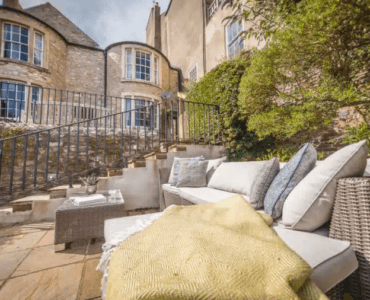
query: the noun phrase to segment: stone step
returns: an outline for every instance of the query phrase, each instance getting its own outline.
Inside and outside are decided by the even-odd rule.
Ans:
[[[151,160],[156,159],[160,160],[167,159],[167,154],[165,153],[151,152],[153,153],[150,153],[144,156],[144,157],[147,161],[148,159]]]
[[[49,199],[66,198],[67,196],[67,190],[69,187],[69,185],[64,185],[56,187],[55,187],[48,190],[50,197]]]
[[[186,146],[178,145],[174,145],[170,147],[169,148],[169,152],[180,152],[187,151],[187,150]]]
[[[108,175],[108,177],[121,176],[123,175],[123,169],[121,168],[109,168],[107,169]]]
[[[146,167],[146,162],[144,161],[136,161],[132,162],[128,164],[128,168],[142,168]]]

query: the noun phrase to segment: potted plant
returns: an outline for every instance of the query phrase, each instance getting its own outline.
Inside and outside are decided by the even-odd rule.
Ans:
[[[95,173],[91,173],[93,174],[89,175],[85,178],[80,178],[84,183],[86,187],[86,192],[88,195],[96,193],[97,189],[97,184],[100,179],[101,178],[97,177]]]

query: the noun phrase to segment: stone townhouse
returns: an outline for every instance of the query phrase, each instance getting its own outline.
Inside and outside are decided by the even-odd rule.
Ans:
[[[240,23],[234,20],[226,20],[224,19],[232,14],[232,9],[227,6],[222,7],[228,0],[171,0],[166,11],[162,13],[160,8],[157,3],[152,9],[149,18],[146,32],[147,44],[152,46],[161,51],[168,57],[172,64],[177,66],[181,69],[184,80],[189,80],[196,81],[225,59],[230,59],[234,57],[243,49],[249,49],[253,47],[259,48],[263,46],[254,39],[243,40],[242,36],[242,32],[248,29],[249,25],[245,22]]]
[[[3,4],[0,8],[0,38],[1,42],[0,69],[0,119],[29,121],[37,114],[46,116],[46,107],[53,107],[53,101],[59,104],[54,106],[54,113],[67,121],[67,115],[79,115],[79,119],[100,116],[99,112],[115,112],[120,110],[133,109],[147,105],[176,99],[179,88],[179,70],[172,67],[169,60],[159,49],[146,44],[135,42],[122,42],[113,44],[103,49],[59,11],[49,3],[24,9],[17,0],[3,0]],[[133,113],[132,118],[136,120],[131,124],[130,117],[127,121],[127,125],[134,126],[142,124],[141,116]],[[74,105],[71,112],[71,103],[79,102],[78,111]],[[48,105],[40,106],[41,101],[47,101]],[[42,87],[52,88],[46,90]]]

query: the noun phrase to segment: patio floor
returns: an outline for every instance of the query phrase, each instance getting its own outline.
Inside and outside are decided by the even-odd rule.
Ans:
[[[95,270],[101,254],[101,249],[104,239],[84,241],[74,241],[65,251],[54,253],[54,223],[50,222],[27,224],[17,224],[6,227],[0,227],[0,300],[6,300],[41,299],[45,300],[54,299],[100,299],[101,294],[100,290],[102,273]]]

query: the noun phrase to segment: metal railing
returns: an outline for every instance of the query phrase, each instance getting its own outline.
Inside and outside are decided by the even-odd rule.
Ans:
[[[87,113],[87,119],[79,120],[67,124],[25,133],[14,137],[0,139],[0,194],[7,195],[32,190],[52,184],[63,182],[71,184],[80,176],[103,167],[127,167],[127,162],[136,155],[144,154],[161,149],[167,153],[169,145],[184,142],[210,144],[217,144],[221,142],[221,137],[219,126],[220,120],[219,107],[215,105],[194,102],[178,99],[174,101],[169,101],[162,103],[153,102],[141,103],[145,106],[112,113],[102,116],[97,116],[93,113]],[[60,113],[59,120],[68,119]]]

